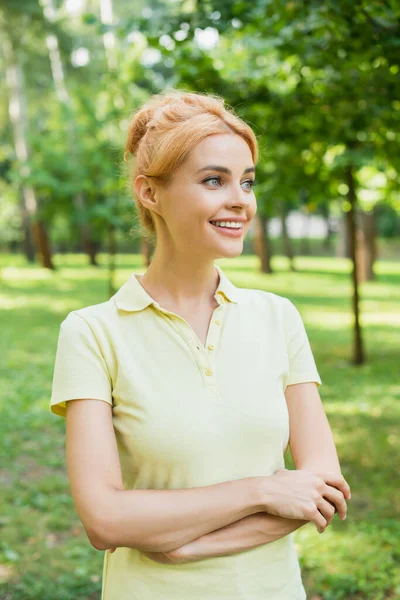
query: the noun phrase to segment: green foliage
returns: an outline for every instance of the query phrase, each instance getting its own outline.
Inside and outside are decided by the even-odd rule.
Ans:
[[[71,239],[80,235],[77,224],[93,226],[95,239],[107,239],[109,225],[131,220],[133,203],[128,190],[128,175],[121,165],[129,115],[153,93],[169,87],[218,93],[252,126],[258,138],[261,152],[257,170],[258,212],[270,217],[305,205],[310,212],[328,213],[341,211],[345,166],[352,165],[358,184],[358,198],[363,210],[370,210],[375,202],[384,201],[400,214],[399,171],[399,130],[400,110],[399,9],[396,2],[311,1],[304,2],[260,0],[250,3],[229,0],[189,3],[137,0],[134,12],[125,0],[113,0],[114,24],[103,24],[97,4],[89,3],[82,14],[71,18],[63,1],[56,2],[57,20],[46,19],[39,1],[0,3],[0,25],[11,24],[7,32],[13,41],[16,56],[24,75],[23,99],[28,109],[26,136],[30,153],[28,176],[5,148],[12,148],[13,132],[7,121],[7,87],[1,82],[0,127],[4,130],[4,145],[0,145],[0,156],[8,155],[12,161],[2,198],[12,205],[18,188],[24,181],[33,185],[38,199],[40,216],[51,226],[62,216],[71,225]],[[68,100],[61,101],[52,72],[45,36],[50,33],[57,37]],[[369,168],[383,169],[386,178],[377,198],[365,188],[357,173]],[[103,43],[104,32],[114,32],[117,69],[109,69]],[[13,210],[6,210],[0,218],[16,240],[20,239]],[[216,35],[216,44],[200,41],[205,31]],[[79,62],[74,54],[87,50],[87,62]],[[75,195],[83,193],[84,209],[80,210]]]

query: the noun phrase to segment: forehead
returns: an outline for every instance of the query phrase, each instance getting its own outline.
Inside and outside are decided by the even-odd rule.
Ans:
[[[220,134],[210,135],[203,139],[193,148],[188,156],[186,166],[195,170],[210,164],[216,164],[230,168],[232,170],[240,170],[253,165],[252,155],[249,147],[245,140],[237,134],[228,133],[226,134]]]

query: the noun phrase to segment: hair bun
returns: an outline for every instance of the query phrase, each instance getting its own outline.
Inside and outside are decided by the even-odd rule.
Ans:
[[[148,131],[148,127],[151,123],[151,114],[149,114],[149,111],[144,111],[140,110],[131,120],[129,126],[127,140],[124,153],[124,160],[127,161],[129,155],[135,155],[137,151],[139,144],[141,140]]]
[[[165,95],[155,95],[143,106],[131,116],[124,156],[125,162],[129,154],[134,155],[136,154],[141,140],[150,129],[154,129],[157,125],[158,120],[163,116],[167,109],[177,98],[181,94],[169,94]]]

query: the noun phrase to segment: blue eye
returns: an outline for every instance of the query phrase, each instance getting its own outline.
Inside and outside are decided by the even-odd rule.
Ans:
[[[254,187],[256,184],[256,180],[253,180],[249,179],[251,180],[247,180],[243,183],[248,183],[252,184],[250,185],[250,189]]]
[[[204,179],[204,183],[209,181],[216,180],[220,181],[221,180],[220,177],[211,177],[213,178],[209,178],[205,180]]]
[[[215,176],[204,180],[203,183],[214,180],[221,182],[221,178],[217,176]],[[256,185],[256,181],[251,179],[247,180],[243,183],[249,183],[251,184],[249,189],[251,189]]]

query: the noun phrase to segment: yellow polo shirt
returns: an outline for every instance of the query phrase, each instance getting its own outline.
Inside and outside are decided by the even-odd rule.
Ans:
[[[219,284],[214,296],[219,303],[212,316],[205,346],[188,323],[178,315],[165,309],[148,294],[133,273],[108,301],[70,312],[61,324],[55,361],[50,409],[55,415],[66,416],[65,402],[72,399],[97,398],[111,405],[125,489],[173,489],[203,486],[250,476],[269,476],[285,466],[284,457],[289,437],[289,421],[284,392],[287,385],[310,381],[322,384],[300,313],[290,300],[271,292],[236,287],[218,265],[214,265],[219,274]],[[105,552],[101,600],[302,600],[306,597],[293,538],[291,534],[276,541],[235,554],[180,564],[159,564],[133,548],[121,547],[113,553]]]

